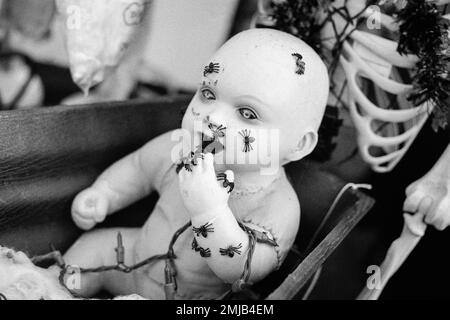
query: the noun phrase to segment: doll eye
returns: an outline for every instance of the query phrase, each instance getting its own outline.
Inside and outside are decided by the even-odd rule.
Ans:
[[[216,96],[215,95],[210,89],[205,88],[201,90],[201,94],[203,99],[208,100],[216,100]]]
[[[239,112],[243,118],[249,120],[253,120],[258,119],[258,117],[255,112],[250,109],[246,108],[241,108],[240,107]]]

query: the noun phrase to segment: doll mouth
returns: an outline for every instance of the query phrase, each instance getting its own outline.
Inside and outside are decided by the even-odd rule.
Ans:
[[[202,153],[210,153],[215,154],[219,153],[223,151],[225,147],[224,146],[219,140],[219,139],[208,135],[204,133],[201,133],[201,142],[202,140],[201,147]]]

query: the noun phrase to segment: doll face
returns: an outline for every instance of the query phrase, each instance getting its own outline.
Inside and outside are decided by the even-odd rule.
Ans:
[[[239,35],[224,45],[204,68],[201,82],[195,96],[191,102],[183,120],[183,127],[193,134],[194,146],[202,145],[202,138],[207,140],[216,137],[219,143],[215,157],[216,164],[235,170],[258,170],[263,166],[276,168],[288,161],[289,155],[297,146],[301,137],[309,132],[315,132],[322,116],[328,89],[328,79],[323,64],[309,47],[282,33],[272,31],[252,30]],[[324,78],[317,82],[317,74],[325,74]],[[316,107],[317,102],[324,106]]]

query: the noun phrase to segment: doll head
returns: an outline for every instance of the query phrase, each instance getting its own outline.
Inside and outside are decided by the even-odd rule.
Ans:
[[[190,104],[183,120],[183,128],[192,133],[195,145],[202,144],[202,140],[215,140],[216,162],[220,166],[237,171],[242,170],[254,170],[266,166],[278,167],[292,161],[301,159],[313,151],[318,141],[318,129],[322,120],[328,96],[329,84],[327,69],[318,55],[305,43],[297,38],[286,33],[270,29],[253,29],[238,34],[225,43],[209,61],[204,68],[199,89]]]

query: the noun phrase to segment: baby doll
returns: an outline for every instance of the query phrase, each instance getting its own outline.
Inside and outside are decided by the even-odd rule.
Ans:
[[[115,295],[136,293],[151,299],[165,299],[169,283],[177,288],[172,297],[178,299],[213,299],[223,297],[233,284],[239,286],[243,281],[251,283],[262,279],[280,266],[293,243],[299,226],[300,208],[296,194],[286,176],[283,165],[303,158],[313,150],[317,142],[317,132],[322,119],[327,99],[329,82],[326,67],[316,53],[302,41],[285,33],[269,29],[255,29],[240,33],[231,39],[213,56],[204,69],[201,83],[185,114],[181,129],[159,136],[138,150],[114,164],[98,177],[94,184],[76,196],[72,208],[72,217],[77,225],[87,231],[110,215],[155,191],[161,196],[143,228],[122,228],[97,230],[84,234],[63,257],[68,264],[89,268],[116,264],[116,238],[119,231],[126,250],[125,265],[133,265],[155,255],[165,254],[175,232],[178,237],[171,250],[172,259],[159,259],[129,273],[110,271],[102,273],[83,273],[79,294],[90,297],[100,290],[106,290]],[[192,140],[184,139],[183,145],[192,146],[185,158],[179,158],[179,138],[189,136]],[[269,151],[270,161],[263,154]],[[177,281],[166,281],[173,276]]]

